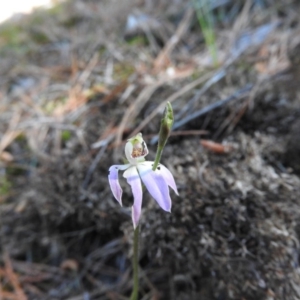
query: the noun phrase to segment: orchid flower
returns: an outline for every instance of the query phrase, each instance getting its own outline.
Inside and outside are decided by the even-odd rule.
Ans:
[[[126,170],[123,175],[131,187],[134,198],[134,203],[132,207],[132,217],[134,228],[137,226],[141,215],[142,201],[142,187],[141,180],[151,195],[157,202],[162,209],[168,212],[171,212],[171,200],[169,192],[169,185],[178,196],[177,188],[172,174],[166,167],[161,164],[159,164],[155,171],[152,170],[154,162],[145,160],[145,156],[148,155],[148,149],[146,144],[142,137],[142,133],[140,133],[128,140],[125,146],[125,154],[129,163],[124,165],[114,165],[109,168],[109,173],[108,177],[110,186],[115,199],[122,205],[122,190],[119,183],[118,174],[118,170]]]

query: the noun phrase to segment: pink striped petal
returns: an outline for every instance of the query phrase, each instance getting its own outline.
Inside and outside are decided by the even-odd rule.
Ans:
[[[128,164],[126,165],[114,165],[109,168],[109,173],[108,177],[111,190],[115,198],[120,204],[122,207],[122,189],[119,183],[118,175],[118,171],[127,169],[130,165]]]
[[[156,169],[155,171],[152,170],[153,162],[144,162],[137,165],[137,167],[142,180],[150,194],[157,202],[162,209],[169,212],[171,211],[171,207],[172,205],[168,185],[165,179],[161,170]]]
[[[136,166],[132,166],[124,172],[123,176],[127,179],[127,181],[131,187],[134,198],[134,203],[132,207],[132,217],[134,229],[137,226],[141,215],[142,203],[142,189],[141,180],[138,172]]]

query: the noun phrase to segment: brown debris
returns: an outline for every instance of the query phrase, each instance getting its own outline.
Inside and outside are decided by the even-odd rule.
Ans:
[[[230,145],[222,144],[221,143],[217,143],[213,141],[201,139],[200,142],[201,145],[205,148],[211,151],[212,152],[219,154],[224,154],[229,152],[234,148]]]

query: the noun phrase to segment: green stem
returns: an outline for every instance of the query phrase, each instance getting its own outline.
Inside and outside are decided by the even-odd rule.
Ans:
[[[162,155],[163,149],[163,147],[158,147],[156,154],[155,160],[153,166],[152,170],[155,171],[160,161]]]
[[[138,278],[138,267],[139,269],[138,261],[138,257],[139,235],[139,227],[138,224],[134,231],[134,240],[133,251],[134,249],[132,265],[133,265],[133,288],[132,293],[130,297],[130,300],[137,300],[138,298],[139,283]]]

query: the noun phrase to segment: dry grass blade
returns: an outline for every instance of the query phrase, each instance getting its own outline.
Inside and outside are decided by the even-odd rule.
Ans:
[[[58,106],[54,111],[54,116],[59,116],[57,117],[63,116],[68,113],[76,110],[80,107],[84,105],[88,100],[88,97],[83,93],[84,82],[87,81],[93,70],[96,66],[98,62],[99,58],[99,57],[98,53],[95,53],[91,58],[87,64],[86,68],[84,70],[80,75],[76,81],[75,85],[70,89],[69,94],[69,98],[67,102],[62,106]]]
[[[190,24],[193,14],[193,9],[189,8],[186,12],[178,28],[174,34],[159,54],[155,61],[154,62],[154,69],[157,73],[158,72],[168,64],[169,58],[170,53],[171,53],[182,37],[186,32]]]
[[[230,44],[232,45],[237,36],[246,26],[249,21],[249,17],[250,11],[252,5],[252,1],[250,0],[247,1],[246,0],[243,8],[240,14],[237,18],[235,22],[231,31],[231,42]]]
[[[80,107],[84,105],[88,100],[88,99],[84,93],[82,92],[80,87],[76,87],[72,89],[71,89],[69,93],[69,97],[67,102],[63,105],[59,106],[54,110],[53,115],[56,117],[61,117],[68,113],[75,111]]]
[[[76,85],[83,86],[83,85],[87,80],[91,74],[93,70],[96,66],[98,62],[99,58],[99,56],[98,52],[95,52],[92,56],[87,65],[85,69],[81,74],[79,77]]]
[[[208,131],[204,130],[182,130],[184,131],[180,131],[172,132],[171,131],[170,136],[181,136],[198,135],[205,135],[209,133]]]
[[[6,291],[2,291],[1,287],[0,290],[0,300],[19,300],[19,298],[15,295],[12,293]]]
[[[179,128],[192,120],[205,114],[212,110],[217,108],[228,103],[228,102],[232,101],[236,99],[240,99],[242,98],[250,92],[253,86],[252,84],[247,84],[245,87],[237,91],[232,95],[226,98],[216,102],[197,111],[191,114],[186,117],[175,123],[174,124],[173,128],[175,129]]]
[[[21,132],[20,130],[14,130],[10,131],[7,131],[2,138],[0,142],[0,153],[2,153],[4,149],[10,145]]]
[[[123,92],[128,87],[128,83],[126,79],[119,84],[107,95],[106,95],[102,101],[103,103],[107,103],[113,99],[119,94]]]
[[[158,113],[160,111],[164,108],[167,102],[171,103],[186,93],[190,91],[207,80],[207,79],[211,77],[212,73],[209,73],[188,84],[181,89],[170,96],[164,101],[155,109],[152,112],[144,121],[140,123],[140,124],[130,135],[132,136],[136,134],[142,130]]]
[[[17,296],[17,299],[20,300],[27,300],[27,297],[24,292],[19,281],[18,275],[13,271],[12,264],[9,256],[8,253],[5,253],[4,255],[5,269],[7,277],[12,285]]]
[[[3,152],[15,139],[22,131],[16,129],[19,123],[20,119],[21,116],[19,112],[18,112],[14,114],[9,124],[7,131],[6,131],[1,139],[0,144],[0,158],[3,154]]]

